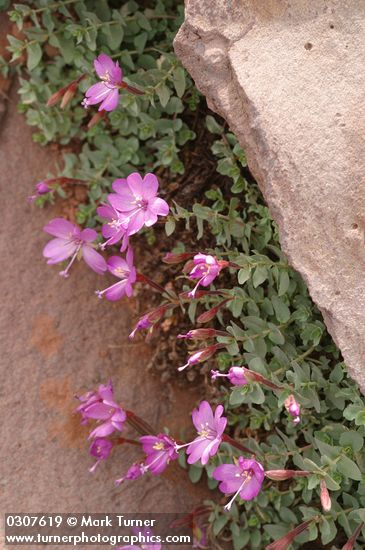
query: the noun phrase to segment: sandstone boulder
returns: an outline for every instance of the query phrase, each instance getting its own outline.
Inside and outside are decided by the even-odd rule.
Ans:
[[[352,376],[365,392],[365,304],[364,281],[365,251],[365,3],[357,0],[186,0],[186,19],[175,40],[175,50],[201,91],[207,98],[210,108],[225,118],[245,149],[250,169],[256,178],[280,230],[281,244],[290,262],[304,277],[312,297],[321,310],[329,331],[342,352]]]

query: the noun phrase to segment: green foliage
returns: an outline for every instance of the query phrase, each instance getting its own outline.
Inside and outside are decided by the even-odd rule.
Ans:
[[[22,66],[19,92],[21,100],[19,108],[26,116],[28,124],[37,128],[32,138],[42,145],[55,141],[61,144],[82,143],[81,155],[64,154],[65,166],[60,175],[84,179],[90,183],[87,204],[79,207],[78,223],[95,224],[95,202],[108,192],[113,178],[125,176],[137,169],[143,171],[154,170],[159,167],[168,168],[172,174],[182,174],[185,168],[179,156],[181,148],[196,136],[183,119],[184,111],[197,107],[197,95],[191,81],[172,52],[172,39],[182,21],[182,8],[171,1],[156,1],[154,9],[142,8],[135,1],[124,2],[120,8],[111,8],[107,2],[77,1],[67,0],[56,2],[42,0],[32,5],[16,4],[9,15],[25,35],[23,40],[9,35],[9,48],[14,62],[26,53],[26,72]],[[100,52],[106,53],[119,62],[123,69],[125,81],[144,91],[144,95],[137,96],[123,90],[119,108],[109,115],[108,119],[89,129],[87,124],[96,109],[85,110],[81,105],[84,91],[97,80],[93,68],[93,61]],[[63,110],[45,105],[52,94],[81,75],[86,75],[70,105]]]
[[[258,189],[247,171],[245,156],[234,135],[227,130],[210,114],[205,122],[214,139],[211,149],[223,184],[207,191],[203,201],[188,206],[175,204],[164,228],[174,248],[175,230],[196,228],[198,241],[209,236],[210,252],[234,265],[224,270],[214,284],[229,298],[217,317],[216,325],[229,333],[217,339],[225,347],[217,356],[218,369],[225,371],[232,365],[244,365],[281,387],[279,392],[253,382],[237,389],[216,381],[220,401],[224,401],[231,435],[255,453],[266,469],[304,469],[313,473],[307,478],[299,478],[283,483],[266,481],[264,489],[254,501],[234,504],[230,513],[223,512],[220,502],[211,501],[209,534],[213,541],[222,537],[231,539],[234,549],[263,549],[268,542],[281,536],[302,521],[318,515],[320,519],[297,538],[294,547],[306,541],[318,540],[334,549],[341,547],[360,521],[365,521],[365,493],[363,481],[365,472],[365,401],[358,388],[348,377],[345,366],[300,276],[289,266],[280,246],[278,232]],[[171,0],[156,0],[146,8],[133,1],[42,0],[14,6],[10,17],[24,33],[24,38],[8,37],[13,60],[19,60],[21,111],[35,128],[34,139],[42,145],[54,141],[62,145],[64,165],[58,175],[83,179],[87,185],[87,197],[77,211],[78,223],[97,226],[96,207],[110,189],[111,182],[136,170],[168,169],[172,175],[184,173],[181,150],[196,135],[187,122],[199,103],[199,94],[172,52],[172,40],[182,20],[182,4]],[[145,91],[142,97],[123,91],[119,108],[97,125],[88,130],[89,112],[81,108],[82,93],[95,79],[91,62],[101,50],[119,61],[127,82]],[[211,475],[215,465],[232,460],[238,451],[224,443],[219,453],[205,469],[196,465],[189,468],[189,477],[193,483],[206,478],[211,489],[218,487]],[[50,95],[82,74],[87,75],[80,85],[80,91],[65,110],[45,106]],[[188,315],[193,324],[198,314],[222,301],[222,296],[207,296],[190,304]],[[302,407],[302,422],[297,427],[283,410],[284,399],[293,393]],[[319,499],[319,482],[324,478],[332,498],[332,510],[322,514]],[[180,464],[186,468],[185,458],[181,453]],[[2,73],[8,70],[0,59]],[[39,197],[38,202],[42,204],[48,199]]]

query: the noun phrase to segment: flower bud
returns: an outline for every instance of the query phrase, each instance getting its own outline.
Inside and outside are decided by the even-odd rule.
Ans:
[[[201,328],[203,329],[194,329],[189,331],[185,334],[180,334],[176,337],[179,339],[188,339],[203,340],[211,338],[215,336],[227,336],[227,334],[226,334],[221,331],[216,331],[218,330],[207,328],[209,329],[205,329]]]
[[[191,253],[178,253],[176,254],[169,252],[162,258],[162,261],[167,264],[177,264],[185,261],[192,257],[194,255]]]
[[[228,302],[234,298],[227,298],[218,304],[214,307],[200,315],[197,319],[198,324],[199,323],[206,323],[213,319],[217,314],[220,309]]]
[[[326,483],[324,478],[320,478],[320,497],[322,508],[324,512],[329,512],[331,509],[331,499],[327,488]]]
[[[284,404],[285,408],[289,414],[293,419],[293,424],[298,424],[300,421],[300,404],[296,401],[295,396],[291,394],[284,402]]]
[[[96,113],[92,116],[87,125],[87,128],[90,129],[97,124],[103,119],[106,118],[106,111],[104,110],[96,112]]]
[[[313,521],[317,519],[317,516],[310,519],[300,524],[295,528],[279,539],[270,544],[266,548],[266,550],[286,550],[297,536],[301,533],[308,528],[308,527]]]
[[[183,366],[178,368],[178,371],[181,371],[188,367],[196,364],[205,361],[214,355],[217,349],[221,347],[221,345],[219,344],[215,344],[202,349],[201,349],[197,351],[192,355],[189,358],[187,363]]]
[[[342,548],[342,550],[351,550],[354,548],[356,541],[360,533],[364,526],[364,522],[361,522],[356,529],[349,539]]]
[[[306,477],[312,474],[311,473],[310,471],[298,470],[269,470],[265,472],[266,477],[274,481],[282,481],[290,479],[296,477]]]

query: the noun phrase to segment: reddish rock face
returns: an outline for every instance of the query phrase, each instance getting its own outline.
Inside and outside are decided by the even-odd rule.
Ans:
[[[1,408],[2,421],[0,460],[2,466],[1,487],[3,511],[56,512],[188,512],[208,496],[205,487],[197,487],[188,481],[186,472],[176,465],[163,477],[148,476],[115,489],[114,480],[121,476],[134,461],[142,457],[140,450],[133,446],[120,447],[93,475],[87,471],[95,460],[88,455],[87,428],[80,426],[80,418],[73,413],[77,403],[74,396],[112,378],[117,400],[160,430],[167,425],[178,438],[183,427],[190,426],[190,413],[199,399],[196,392],[161,385],[159,376],[154,377],[146,368],[153,349],[139,340],[129,344],[128,336],[138,315],[133,310],[133,301],[124,300],[115,304],[97,299],[94,293],[101,279],[79,262],[68,280],[60,279],[58,266],[47,266],[41,250],[49,239],[42,229],[46,222],[60,213],[58,205],[41,209],[27,203],[26,197],[32,192],[34,184],[51,171],[55,158],[49,149],[41,148],[32,142],[30,129],[16,109],[17,97],[14,89],[1,125],[0,150],[3,238],[0,243],[2,304],[0,312],[1,358]]]
[[[308,285],[312,297],[321,310],[328,329],[341,350],[353,377],[365,391],[365,299],[364,288],[365,240],[365,5],[357,0],[289,0],[186,0],[186,19],[175,40],[175,50],[213,110],[225,118],[245,149],[249,165],[280,228],[281,244],[291,263],[302,275]]]

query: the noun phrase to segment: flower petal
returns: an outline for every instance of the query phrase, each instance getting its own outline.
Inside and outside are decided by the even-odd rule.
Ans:
[[[122,280],[117,283],[113,285],[106,290],[104,294],[106,299],[110,301],[116,301],[122,298],[125,294],[125,290],[126,282],[125,280]]]
[[[94,230],[90,228],[85,228],[87,229],[82,230],[80,236],[81,240],[85,242],[93,242],[97,237],[97,232]]]
[[[99,103],[105,99],[109,94],[111,90],[104,82],[100,82],[93,85],[86,91],[85,96],[86,96],[88,105],[93,105]]]
[[[143,179],[142,192],[142,197],[146,200],[152,200],[156,195],[158,190],[159,184],[157,177],[153,174],[151,173],[147,173]]]
[[[77,244],[60,238],[56,238],[49,241],[43,250],[43,257],[49,258],[48,263],[53,264],[58,263],[65,260],[74,254],[77,248]]]
[[[104,110],[109,112],[114,110],[118,106],[119,98],[119,93],[117,88],[113,88],[115,89],[109,89],[109,93],[108,94],[100,105],[98,110],[100,111]]]
[[[83,259],[92,270],[99,274],[103,274],[107,269],[107,265],[105,260],[102,255],[97,252],[91,246],[87,245],[83,245],[82,248]]]
[[[143,182],[142,178],[140,174],[136,172],[135,172],[131,174],[127,177],[127,179],[128,185],[132,192],[134,196],[137,196],[141,198],[143,197]]]
[[[105,53],[101,53],[94,61],[94,67],[97,74],[100,78],[104,77],[107,73],[111,74],[115,66],[115,62],[106,54]]]
[[[69,239],[73,237],[79,231],[77,227],[73,224],[67,220],[63,218],[55,218],[49,222],[43,229],[48,234],[65,239]]]
[[[169,206],[166,201],[158,197],[156,197],[149,202],[148,208],[154,213],[158,215],[164,216],[168,215],[169,211]]]

